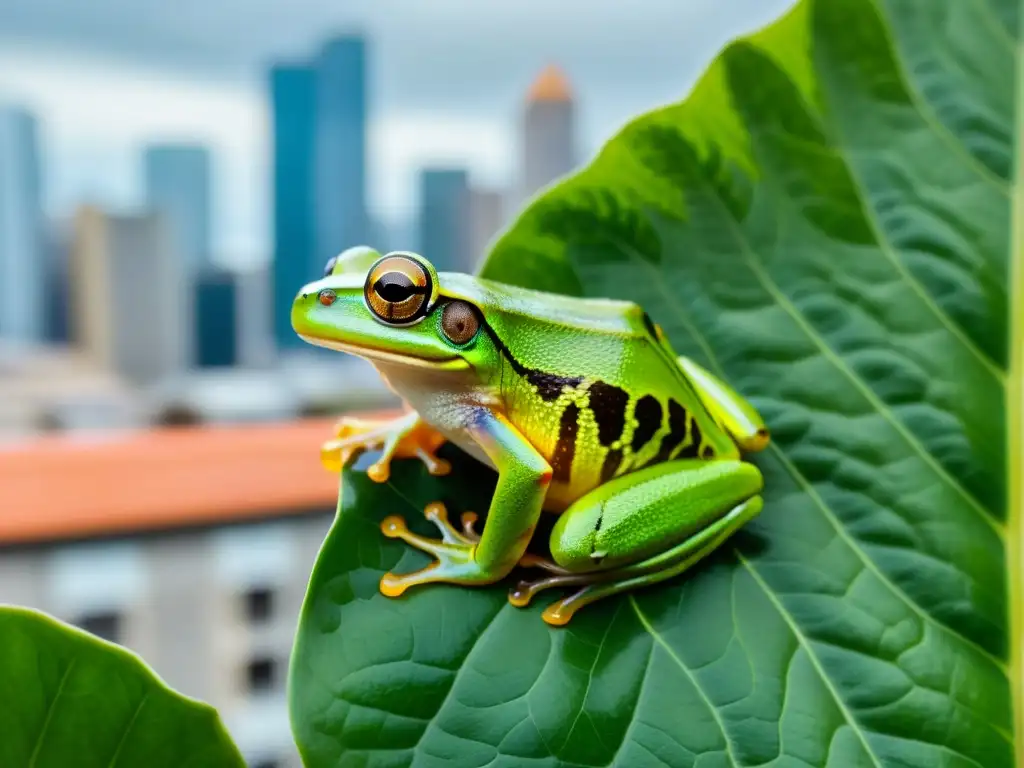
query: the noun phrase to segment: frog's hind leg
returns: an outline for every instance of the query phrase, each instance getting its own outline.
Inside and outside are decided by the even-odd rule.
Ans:
[[[566,624],[577,610],[590,603],[621,592],[657,583],[683,572],[720,546],[730,535],[760,512],[762,479],[759,471],[751,464],[731,460],[711,462],[684,460],[655,466],[629,476],[620,477],[588,494],[566,511],[551,533],[551,549],[559,563],[521,563],[525,565],[542,565],[551,575],[537,580],[520,582],[508,597],[514,606],[526,606],[538,592],[552,588],[578,587],[577,592],[550,605],[543,613],[545,622],[555,625]]]
[[[579,609],[600,599],[626,591],[654,584],[680,574],[715,550],[739,528],[759,513],[762,507],[762,497],[755,496],[734,508],[720,521],[699,536],[678,545],[662,554],[618,570],[573,574],[556,575],[534,581],[522,581],[510,592],[509,599],[512,604],[521,607],[527,605],[538,592],[554,587],[582,587],[578,591],[547,606],[542,615],[545,622],[557,626],[565,625]]]

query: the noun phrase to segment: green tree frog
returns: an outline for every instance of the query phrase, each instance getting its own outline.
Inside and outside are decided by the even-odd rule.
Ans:
[[[330,260],[323,278],[300,288],[290,313],[294,329],[306,342],[368,358],[410,410],[391,422],[343,420],[321,454],[325,465],[336,470],[357,450],[383,449],[368,475],[385,482],[394,456],[418,457],[432,474],[446,474],[451,468],[435,452],[447,440],[498,472],[497,486],[480,534],[474,513],[464,513],[459,527],[452,526],[440,501],[428,505],[424,513],[440,532],[437,540],[416,535],[398,515],[383,519],[382,532],[430,554],[434,562],[415,573],[383,575],[379,589],[394,598],[413,586],[435,582],[482,586],[503,579],[518,565],[540,569],[539,579],[520,582],[509,594],[511,603],[524,607],[539,591],[564,586],[576,591],[548,606],[541,615],[551,625],[565,625],[579,608],[602,598],[673,577],[704,557],[762,509],[762,474],[741,455],[766,447],[769,434],[757,411],[731,388],[695,362],[675,354],[663,332],[639,306],[628,302],[567,297],[514,287],[459,273],[438,273],[426,258],[410,252],[379,253],[361,246]],[[526,552],[543,510],[559,514],[549,538],[550,561]]]

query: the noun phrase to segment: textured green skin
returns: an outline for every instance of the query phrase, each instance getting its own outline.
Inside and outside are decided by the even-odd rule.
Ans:
[[[754,465],[736,460],[681,460],[656,465],[610,481],[576,502],[555,524],[550,539],[550,548],[556,564],[573,571],[584,571],[594,568],[592,553],[602,553],[601,568],[612,568],[656,556],[680,542],[690,542],[705,529],[719,530],[722,518],[740,504],[756,496],[763,486],[762,474]],[[699,542],[681,551],[682,556],[690,555]],[[598,528],[594,523],[599,516],[602,523]]]
[[[728,515],[759,492],[763,484],[759,470],[740,461],[740,444],[756,448],[764,432],[760,418],[748,403],[702,368],[678,357],[636,303],[584,300],[517,288],[463,274],[435,272],[425,258],[414,256],[429,272],[433,289],[431,309],[419,323],[401,326],[381,322],[369,311],[363,291],[376,254],[370,249],[353,249],[340,257],[327,277],[301,288],[292,308],[292,325],[306,341],[362,355],[376,364],[392,387],[431,425],[498,470],[499,480],[479,544],[409,539],[438,558],[435,568],[406,580],[390,576],[390,596],[429,580],[481,585],[504,578],[523,556],[544,507],[563,514],[549,542],[553,561],[569,572],[584,573],[636,565],[644,572],[635,585],[654,583],[676,573],[678,564],[709,550],[702,532],[714,538],[738,525]],[[452,299],[474,305],[486,322],[469,342],[457,346],[441,330],[442,307]],[[670,462],[680,444],[662,458],[661,444],[671,430],[668,402],[686,414],[686,440],[701,457]],[[641,424],[637,404],[643,396],[660,402],[656,427],[646,438],[633,439]],[[598,386],[627,398],[613,419],[597,398]],[[565,381],[546,396],[532,376],[538,373]],[[558,451],[571,442],[570,469],[560,477]],[[610,478],[602,468],[613,450],[622,456]],[[575,428],[570,442],[564,439],[566,413]],[[317,298],[328,289],[335,299],[326,307]],[[756,515],[761,500],[743,510]],[[608,428],[615,440],[599,435]]]

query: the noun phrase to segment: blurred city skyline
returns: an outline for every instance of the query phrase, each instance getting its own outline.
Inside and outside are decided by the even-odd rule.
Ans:
[[[322,275],[326,258],[354,245],[420,250],[440,270],[472,272],[494,237],[537,190],[572,172],[630,117],[682,97],[726,40],[760,25],[782,8],[781,0],[730,0],[725,9],[709,0],[646,0],[630,6],[613,0],[502,3],[442,0],[420,3],[290,0],[189,0],[161,5],[130,0],[0,0],[0,508],[13,510],[1,532],[0,602],[34,607],[139,653],[171,686],[215,705],[252,768],[297,768],[301,764],[289,732],[285,679],[294,630],[315,554],[333,518],[338,483],[316,460],[337,415],[378,413],[401,405],[368,362],[303,342],[291,328],[290,305],[301,286]]]
[[[163,7],[105,0],[84,6],[64,0],[42,0],[29,4],[0,0],[0,102],[26,106],[39,117],[44,158],[43,179],[44,205],[49,216],[67,220],[84,200],[113,210],[137,208],[144,200],[143,170],[139,157],[144,145],[156,142],[202,143],[213,152],[213,260],[237,266],[268,262],[271,253],[269,140],[266,70],[273,62],[301,58],[335,34],[358,33],[367,39],[369,110],[368,120],[367,193],[369,213],[397,232],[412,227],[419,201],[417,177],[422,166],[464,167],[475,186],[509,187],[518,169],[519,116],[528,86],[545,64],[556,63],[568,74],[578,103],[578,149],[584,161],[633,114],[681,97],[726,40],[768,21],[785,6],[779,1],[732,0],[725,8],[704,0],[687,4],[645,0],[642,13],[607,0],[546,6],[536,0],[514,4],[488,4],[485,9],[464,0],[445,0],[425,5],[355,2],[338,9],[311,2],[268,2],[240,9],[234,0],[204,4],[192,2]],[[246,19],[245,34],[236,34],[234,13]]]

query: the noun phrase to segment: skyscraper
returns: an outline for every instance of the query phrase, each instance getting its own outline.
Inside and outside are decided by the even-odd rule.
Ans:
[[[466,267],[466,272],[475,273],[480,262],[486,255],[487,248],[505,223],[504,197],[501,191],[495,190],[472,188],[470,192],[469,214],[470,218],[470,240],[469,261]]]
[[[366,204],[367,73],[365,40],[360,36],[351,35],[336,38],[325,44],[316,61],[316,197],[317,253],[319,261],[323,262],[345,249],[357,245],[370,245],[369,221]]]
[[[229,367],[238,364],[238,318],[239,288],[236,276],[230,271],[210,268],[200,273],[194,281],[194,303],[195,311],[194,332],[194,364],[200,368]]]
[[[40,163],[36,120],[30,113],[20,108],[0,106],[0,338],[29,342],[41,340],[44,326],[43,297],[46,258],[44,251],[40,185]]]
[[[176,250],[184,260],[187,275],[210,266],[211,176],[210,153],[206,147],[186,144],[165,144],[147,147],[144,152],[144,172],[147,203],[154,210],[164,214]]]
[[[87,206],[78,213],[70,269],[70,281],[76,341],[96,362],[116,372],[132,383],[147,385],[184,371],[189,359],[192,334],[191,300],[184,277],[182,259],[173,247],[170,227],[160,214],[112,215]]]
[[[575,133],[575,107],[569,83],[562,71],[553,65],[549,65],[535,79],[528,93],[522,129],[522,196],[525,200],[556,179],[572,171],[576,164]]]
[[[321,274],[323,261],[317,266],[315,218],[316,74],[310,66],[280,65],[271,69],[273,172],[272,185],[274,236],[272,273],[273,333],[277,349],[298,349],[306,346],[291,328],[290,313],[292,300],[300,287]]]
[[[468,271],[471,260],[470,196],[467,171],[460,169],[445,169],[435,168],[422,170],[420,176],[420,187],[421,201],[418,246],[422,254],[440,271]]]

